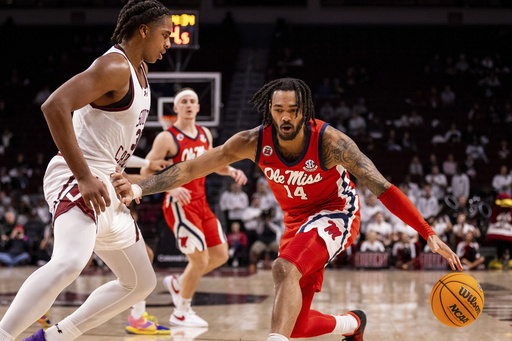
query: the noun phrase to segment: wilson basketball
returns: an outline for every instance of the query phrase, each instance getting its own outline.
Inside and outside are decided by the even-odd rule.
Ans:
[[[475,321],[481,313],[484,303],[484,294],[478,282],[471,276],[465,273],[451,273],[442,277],[434,286],[431,292],[430,299],[431,307],[434,314],[439,321],[444,324],[451,327],[463,327],[468,325]]]

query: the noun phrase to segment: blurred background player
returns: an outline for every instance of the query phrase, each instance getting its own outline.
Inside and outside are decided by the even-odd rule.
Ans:
[[[163,211],[167,223],[174,233],[178,249],[187,256],[188,263],[184,271],[180,276],[172,275],[164,278],[164,284],[171,294],[175,308],[170,317],[170,324],[180,326],[205,327],[209,324],[191,309],[191,301],[202,276],[227,262],[228,258],[228,247],[227,240],[221,225],[209,207],[206,200],[205,187],[205,178],[202,177],[180,187],[167,192],[163,204]],[[212,135],[209,130],[196,124],[196,117],[200,109],[198,94],[192,88],[184,88],[174,95],[174,110],[177,114],[177,121],[165,131],[161,132],[156,136],[151,149],[146,158],[150,160],[169,159],[174,163],[194,159],[212,148]],[[217,171],[218,174],[232,177],[237,184],[244,185],[247,181],[245,174],[240,170],[227,166]],[[141,176],[146,177],[156,172],[146,167],[141,169]]]

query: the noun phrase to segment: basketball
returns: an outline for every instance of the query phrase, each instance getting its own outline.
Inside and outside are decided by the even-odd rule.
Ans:
[[[478,282],[470,275],[463,273],[452,273],[446,275],[439,279],[432,289],[430,297],[430,302],[433,313],[440,322],[451,327],[463,327],[468,325],[475,321],[481,313],[484,303],[484,294]]]

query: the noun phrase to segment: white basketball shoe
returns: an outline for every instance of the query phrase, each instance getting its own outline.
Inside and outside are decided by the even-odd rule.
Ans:
[[[197,315],[190,307],[188,310],[184,311],[176,309],[173,312],[170,317],[169,323],[174,326],[191,327],[208,327],[208,323]]]

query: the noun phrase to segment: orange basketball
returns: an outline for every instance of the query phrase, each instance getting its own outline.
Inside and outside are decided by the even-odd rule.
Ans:
[[[432,310],[437,319],[444,324],[451,327],[461,327],[469,325],[476,320],[481,313],[484,303],[484,294],[478,282],[471,276],[465,273],[452,273],[442,277],[434,286],[431,292],[430,301]]]

